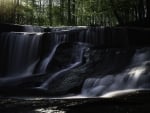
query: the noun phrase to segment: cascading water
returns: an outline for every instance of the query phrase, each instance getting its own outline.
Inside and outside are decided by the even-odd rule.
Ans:
[[[1,55],[0,56],[0,73],[6,76],[10,77],[19,75],[19,76],[23,74],[31,74],[34,72],[34,68],[37,63],[39,59],[39,53],[40,55],[39,50],[40,44],[41,34],[37,34],[23,33],[18,33],[12,32],[14,33],[2,33],[0,37],[0,49],[1,47],[0,51]]]
[[[49,51],[46,56],[41,62],[40,66],[37,71],[38,72],[42,73],[46,72],[47,67],[50,62],[52,59],[57,49],[61,43],[66,42],[67,35],[65,34],[60,35],[62,34],[58,35],[60,34],[55,34],[55,32],[53,36],[53,34],[50,34],[54,37],[51,37],[51,42],[49,44]]]
[[[65,75],[63,74],[70,70],[82,64],[83,60],[82,62],[83,58],[83,55],[85,47],[79,46],[80,45],[75,45],[73,49],[73,51],[72,55],[73,59],[71,58],[73,61],[73,63],[70,63],[68,67],[67,65],[67,68],[61,70],[55,73],[50,77],[49,78],[48,80],[47,80],[42,84],[41,85],[39,88],[47,90],[51,90],[49,88],[50,83],[51,85],[52,83],[55,79],[61,78],[61,76]]]
[[[150,88],[150,75],[149,71],[150,67],[150,48],[140,48],[142,49],[137,49],[135,55],[134,55],[130,65],[122,72],[117,74],[105,75],[104,76],[100,75],[96,78],[89,78],[85,80],[82,90],[82,92],[81,94],[85,96],[102,96],[110,92],[121,90],[136,89],[146,89]]]
[[[135,45],[135,42],[130,43],[129,37],[130,33],[127,32],[127,29],[117,28],[93,27],[81,28],[75,27],[65,28],[55,28],[50,30],[53,32],[41,33],[37,33],[37,32],[41,30],[30,26],[26,26],[24,30],[27,29],[32,32],[5,32],[0,33],[0,89],[4,89],[7,85],[7,89],[20,88],[23,92],[23,89],[37,91],[46,92],[50,95],[58,94],[59,95],[77,92],[84,96],[103,96],[109,92],[131,89],[149,89],[150,87],[149,81],[150,81],[149,69],[150,61],[150,48],[141,48],[131,47]],[[36,33],[34,32],[36,29]]]
[[[43,29],[42,28],[37,26],[25,25],[26,26],[21,26],[23,27],[23,31],[26,32],[43,32],[45,30]]]

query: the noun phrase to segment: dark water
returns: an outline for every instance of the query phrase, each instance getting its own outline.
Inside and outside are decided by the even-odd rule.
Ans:
[[[70,27],[72,28],[63,29],[55,28],[50,32],[44,33],[32,32],[35,30],[32,29],[27,32],[4,32],[0,33],[0,88],[2,93],[11,95],[12,91],[15,91],[15,94],[25,94],[32,95],[32,93],[37,92],[36,95],[44,95],[45,93],[50,96],[65,95],[72,93],[76,93],[81,96],[90,97],[101,96],[111,92],[123,90],[138,90],[146,90],[150,88],[150,75],[149,71],[150,67],[150,47],[142,47],[136,46],[136,40],[134,43],[129,39],[129,35],[127,29],[121,28],[88,27],[86,28]]]
[[[149,71],[150,67],[150,48],[144,48],[140,49],[136,49],[136,51],[131,60],[131,63],[127,66],[125,70],[124,69],[121,73],[113,74],[109,74],[104,76],[100,75],[98,77],[92,78],[92,77],[85,80],[84,84],[82,88],[82,95],[93,96],[99,96],[105,94],[109,92],[121,90],[136,89],[149,89],[150,87],[150,75]],[[118,54],[119,54],[119,52],[115,53]]]

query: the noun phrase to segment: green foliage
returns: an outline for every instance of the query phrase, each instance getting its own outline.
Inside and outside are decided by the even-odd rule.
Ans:
[[[148,0],[0,0],[0,22],[4,22],[22,24],[44,25],[58,26],[61,25],[94,25],[96,24],[106,26],[113,26],[119,23],[120,24],[124,24],[135,21],[144,19],[150,17],[150,15],[146,12],[150,11],[149,9],[150,5],[146,5]]]

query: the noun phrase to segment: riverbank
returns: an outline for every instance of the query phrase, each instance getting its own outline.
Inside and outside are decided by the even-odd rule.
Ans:
[[[72,99],[58,98],[46,98],[28,97],[24,98],[8,97],[0,97],[0,113],[149,113],[150,111],[149,107],[150,105],[150,101],[149,92],[139,92],[133,94],[133,93],[116,97],[112,98],[76,98]]]

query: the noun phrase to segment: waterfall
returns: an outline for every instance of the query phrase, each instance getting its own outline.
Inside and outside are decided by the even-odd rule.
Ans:
[[[149,71],[150,67],[150,48],[143,48],[141,49],[137,49],[135,55],[134,55],[131,63],[127,68],[127,69],[122,72],[117,74],[107,75],[99,75],[99,77],[95,78],[90,78],[86,79],[82,88],[82,92],[81,94],[85,96],[99,96],[107,94],[109,92],[117,91],[120,90],[137,89],[145,89],[150,88],[150,75]]]
[[[12,76],[16,76],[22,74],[31,74],[34,72],[34,68],[39,58],[39,51],[41,36],[41,34],[37,33],[36,34],[24,33],[19,33],[12,32],[8,33],[2,33],[0,37],[0,54],[1,52],[0,59],[0,72],[3,76],[7,76],[11,75]]]
[[[60,70],[49,77],[49,79],[47,79],[43,84],[42,83],[40,87],[37,88],[41,89],[50,90],[52,89],[49,89],[49,87],[52,83],[53,81],[58,79],[59,78],[60,78],[65,75],[66,72],[69,71],[74,68],[82,64],[83,60],[82,62],[83,56],[83,55],[85,47],[83,45],[83,48],[81,44],[81,46],[79,45],[74,45],[73,48],[72,56],[71,60],[74,60],[72,61],[71,61],[69,65],[65,68]]]
[[[75,93],[80,93],[83,97],[104,96],[110,93],[118,91],[145,89],[150,89],[150,75],[149,71],[150,67],[150,47],[141,47],[139,46],[144,45],[144,41],[140,44],[140,37],[138,37],[138,42],[136,47],[136,40],[130,37],[135,35],[135,31],[125,28],[121,28],[113,27],[115,28],[105,27],[72,27],[50,28],[46,30],[52,32],[43,32],[44,28],[33,26],[21,26],[15,25],[14,30],[13,29],[12,25],[5,27],[4,31],[6,30],[7,32],[0,32],[0,89],[11,88],[19,88],[23,91],[28,89],[31,93],[35,91],[43,92],[47,92],[49,95]],[[148,32],[138,30],[140,35],[144,32]],[[146,40],[149,38],[144,35]],[[8,30],[5,28],[9,28]]]
[[[21,27],[23,27],[23,32],[43,32],[44,30],[44,28],[36,26],[29,25],[25,25]]]
[[[51,61],[56,51],[60,44],[65,43],[63,42],[67,42],[67,34],[64,34],[60,32],[61,33],[56,33],[58,32],[54,33],[51,33],[47,36],[51,36],[47,38],[51,38],[49,43],[48,44],[49,51],[47,53],[46,57],[42,59],[40,64],[39,65],[38,70],[37,68],[37,72],[43,73],[47,71],[46,70],[48,65]]]

